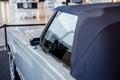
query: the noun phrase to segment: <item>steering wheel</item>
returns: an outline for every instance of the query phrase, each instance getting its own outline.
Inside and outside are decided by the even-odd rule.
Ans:
[[[63,39],[71,33],[74,33],[74,31],[70,31],[68,32],[62,36],[59,40],[60,43],[61,43]],[[59,45],[57,46],[61,46],[61,44],[57,44]]]

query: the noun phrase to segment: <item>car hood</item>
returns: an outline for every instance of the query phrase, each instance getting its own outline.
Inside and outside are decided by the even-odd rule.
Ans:
[[[39,27],[35,28],[37,27],[29,28],[23,28],[13,29],[8,32],[8,40],[10,40],[12,38],[16,41],[23,45],[30,45],[30,40],[32,40],[34,38],[39,38],[41,35],[45,27],[43,26],[41,27]]]

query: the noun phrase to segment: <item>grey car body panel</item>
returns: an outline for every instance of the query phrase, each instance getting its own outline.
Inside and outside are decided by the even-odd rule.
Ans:
[[[62,65],[63,64],[59,62],[50,55],[49,54],[45,54],[43,50],[38,46],[36,46],[36,48],[30,45],[29,40],[33,37],[30,35],[33,35],[33,34],[29,34],[32,33],[32,30],[27,30],[23,32],[23,31],[14,30],[9,32],[10,35],[8,36],[9,42],[8,40],[12,55],[15,57],[14,60],[19,73],[20,73],[21,78],[24,80],[74,80],[70,74],[70,71]],[[38,35],[37,31],[38,31],[40,35],[40,31],[39,30],[36,30],[34,34],[34,35],[36,35]],[[42,29],[41,32],[42,34]]]

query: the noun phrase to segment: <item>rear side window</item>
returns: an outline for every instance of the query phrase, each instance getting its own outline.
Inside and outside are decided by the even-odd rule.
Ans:
[[[75,28],[76,26],[77,20],[77,16],[66,13],[60,12],[58,12],[51,24],[48,29],[43,38],[42,43],[42,47],[45,51],[49,53],[61,61],[68,66],[70,66],[70,58],[72,50],[73,41]]]

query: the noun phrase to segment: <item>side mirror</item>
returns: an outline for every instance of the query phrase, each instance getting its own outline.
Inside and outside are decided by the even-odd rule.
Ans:
[[[30,40],[30,44],[33,46],[38,45],[40,42],[40,38],[32,38],[34,39]]]

